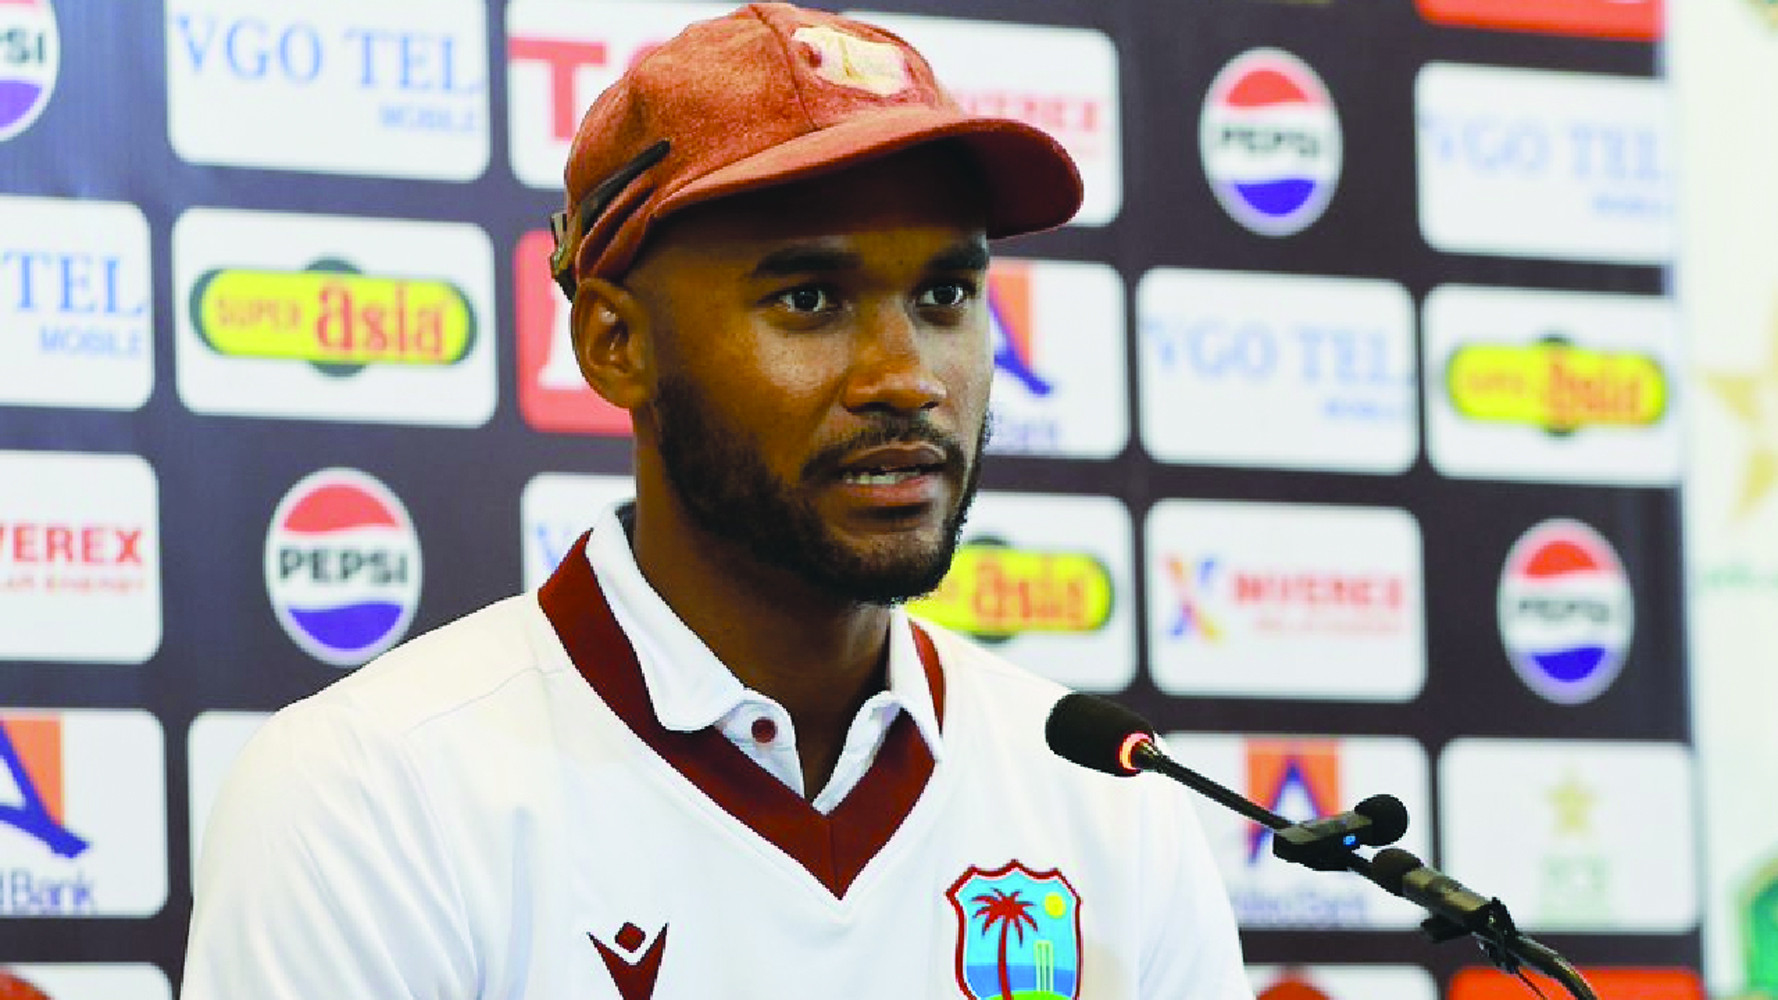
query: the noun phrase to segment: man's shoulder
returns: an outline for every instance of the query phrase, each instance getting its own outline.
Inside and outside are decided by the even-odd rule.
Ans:
[[[539,681],[564,669],[572,669],[531,594],[524,594],[503,599],[411,639],[365,664],[350,675],[277,713],[286,727],[350,720],[355,726],[373,728],[397,738],[434,720],[454,714],[527,677]]]
[[[1014,663],[973,641],[947,629],[919,619],[914,619],[920,629],[930,637],[942,665],[948,690],[960,684],[990,694],[994,703],[1019,710],[1032,709],[1046,712],[1068,689],[1062,685]]]

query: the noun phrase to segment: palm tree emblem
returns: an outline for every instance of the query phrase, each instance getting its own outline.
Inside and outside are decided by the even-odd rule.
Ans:
[[[1014,932],[1022,945],[1026,926],[1036,931],[1037,923],[1028,911],[1034,903],[1021,898],[1019,890],[1008,893],[996,888],[974,896],[970,902],[976,904],[975,918],[983,921],[984,932],[990,932],[999,924],[997,964],[1000,995],[1003,1000],[1010,1000],[1013,996],[1008,959],[1009,938]]]

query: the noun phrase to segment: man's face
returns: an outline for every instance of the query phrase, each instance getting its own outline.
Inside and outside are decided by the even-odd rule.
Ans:
[[[651,312],[658,376],[649,431],[679,503],[696,528],[736,543],[760,564],[789,570],[823,591],[857,602],[886,603],[927,592],[947,570],[978,475],[992,371],[985,298],[987,256],[971,181],[948,155],[928,149],[825,178],[695,209],[673,222],[626,282]]]

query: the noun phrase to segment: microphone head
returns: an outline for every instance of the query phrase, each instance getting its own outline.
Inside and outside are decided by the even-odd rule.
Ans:
[[[1424,866],[1420,859],[1407,851],[1396,848],[1387,848],[1378,852],[1371,860],[1371,877],[1374,882],[1392,894],[1399,896],[1404,892],[1405,878],[1409,873]]]
[[[1044,729],[1048,746],[1056,754],[1078,765],[1116,776],[1129,776],[1141,770],[1132,761],[1131,753],[1138,744],[1154,742],[1154,729],[1138,714],[1108,699],[1079,692],[1072,692],[1060,698],[1051,711]]]
[[[1369,820],[1371,825],[1359,833],[1360,842],[1369,846],[1381,846],[1391,844],[1400,839],[1408,829],[1409,817],[1406,808],[1398,798],[1388,794],[1377,794],[1357,803],[1353,811]]]

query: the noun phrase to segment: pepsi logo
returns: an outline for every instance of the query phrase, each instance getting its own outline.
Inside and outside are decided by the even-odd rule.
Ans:
[[[378,480],[356,470],[333,468],[316,472],[296,483],[279,503],[268,531],[264,567],[268,593],[280,624],[295,643],[315,658],[337,667],[356,667],[393,646],[405,633],[419,602],[422,578],[421,547],[404,505]]]
[[[1612,546],[1591,527],[1570,519],[1551,519],[1531,528],[1512,546],[1503,569],[1498,598],[1498,616],[1503,643],[1513,668],[1531,689],[1551,702],[1570,705],[1591,701],[1609,687],[1621,670],[1633,636],[1633,590]]]
[[[22,132],[32,124],[48,103],[54,87],[59,66],[59,39],[54,13],[48,0],[0,0],[0,142]]]
[[[1286,51],[1261,47],[1237,56],[1216,75],[1206,96],[1200,122],[1200,150],[1207,179],[1226,212],[1254,233],[1275,237],[1290,236],[1312,224],[1326,208],[1338,182],[1342,160],[1341,130],[1336,109],[1323,82],[1306,63]]]

